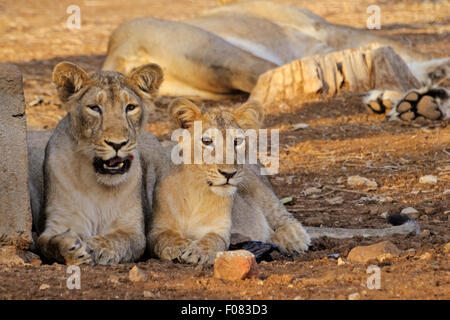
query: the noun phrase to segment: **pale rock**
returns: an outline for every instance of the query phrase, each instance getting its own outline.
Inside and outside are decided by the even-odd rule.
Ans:
[[[145,282],[147,279],[147,277],[145,273],[140,269],[136,266],[134,266],[129,272],[129,280],[133,282]]]
[[[347,257],[347,261],[354,263],[366,263],[371,260],[375,260],[382,259],[391,258],[399,255],[401,252],[395,245],[388,241],[384,241],[372,245],[366,246],[359,246],[352,249],[349,253]],[[386,256],[389,254],[391,256]]]
[[[42,284],[39,288],[39,290],[46,290],[50,288],[50,285],[46,284]]]
[[[438,181],[437,177],[432,175],[427,175],[420,177],[419,182],[419,183],[424,184],[436,184]]]
[[[216,257],[214,264],[214,278],[222,279],[227,280],[242,280],[248,278],[255,278],[258,274],[258,269],[255,257],[252,253],[246,250],[235,250],[231,251],[227,251],[219,252]]]
[[[401,213],[404,214],[409,215],[414,214],[418,214],[419,212],[419,211],[412,207],[409,207],[402,209]]]
[[[306,123],[298,123],[294,125],[293,126],[292,130],[294,131],[302,129],[305,129],[309,127],[310,126]]]
[[[356,187],[362,187],[368,190],[376,190],[378,186],[378,184],[373,180],[367,179],[367,178],[357,175],[355,176],[351,176],[347,178],[347,183],[349,186]]]
[[[348,300],[360,300],[361,298],[360,294],[356,292],[357,293],[353,293],[348,296]]]

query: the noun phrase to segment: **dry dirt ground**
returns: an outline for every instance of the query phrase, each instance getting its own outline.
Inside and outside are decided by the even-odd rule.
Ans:
[[[309,252],[297,258],[260,263],[261,276],[257,279],[229,282],[212,278],[212,268],[202,268],[153,260],[136,263],[150,276],[148,282],[137,284],[128,281],[128,271],[135,265],[81,267],[81,290],[69,290],[66,286],[66,266],[56,264],[33,267],[0,267],[0,299],[279,299],[347,299],[350,293],[358,293],[362,299],[450,299],[450,273],[449,256],[442,247],[449,242],[450,196],[444,192],[450,189],[450,127],[445,123],[425,128],[387,123],[383,116],[369,114],[361,104],[359,96],[342,98],[303,105],[284,105],[267,111],[266,127],[280,129],[280,173],[271,179],[279,198],[292,196],[294,200],[286,206],[304,225],[347,227],[388,227],[382,213],[396,213],[410,205],[418,210],[417,219],[423,232],[420,236],[395,236],[382,239],[322,240],[314,241]],[[53,66],[64,59],[74,62],[91,71],[99,70],[105,55],[108,37],[115,27],[125,20],[140,16],[150,16],[180,20],[217,5],[216,0],[164,1],[159,0],[111,1],[89,0],[40,1],[4,0],[0,3],[0,60],[16,63],[23,71],[28,125],[30,129],[52,129],[64,115],[50,80]],[[380,1],[382,30],[376,32],[389,35],[421,51],[440,56],[450,56],[450,5],[448,1],[412,1]],[[335,259],[326,256],[336,253],[345,258],[350,249],[358,245],[370,244],[388,239],[405,252],[399,257],[377,264],[381,270],[381,290],[371,290],[366,287],[367,265],[338,265]],[[363,27],[368,16],[365,9],[375,1],[362,0],[357,2],[337,0],[305,1],[281,1],[307,8],[334,23]],[[162,139],[167,137],[169,128],[164,104],[160,104],[147,128]],[[366,194],[345,185],[346,178],[351,175],[359,175],[373,179],[378,183],[379,188]],[[67,16],[66,9],[71,3],[81,6],[81,30],[68,30],[65,26]],[[439,178],[436,185],[419,184],[419,177],[430,174]],[[221,103],[231,107],[247,97],[238,97]],[[309,128],[293,131],[291,126],[296,123],[307,123]],[[322,189],[319,194],[307,195],[303,191],[311,187]],[[337,198],[337,204],[330,204],[328,200]],[[209,106],[216,102],[202,101]]]

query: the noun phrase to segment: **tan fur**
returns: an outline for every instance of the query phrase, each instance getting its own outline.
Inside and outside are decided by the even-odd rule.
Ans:
[[[70,264],[94,263],[99,264],[110,264],[137,260],[145,250],[144,212],[152,205],[153,187],[159,172],[166,162],[163,155],[156,157],[155,153],[163,154],[161,144],[150,134],[142,133],[162,79],[162,70],[156,65],[144,65],[127,76],[114,72],[102,72],[89,76],[80,67],[63,61],[54,68],[53,78],[60,98],[68,114],[58,125],[47,144],[44,160],[41,154],[46,135],[29,134],[30,159],[37,163],[30,163],[30,188],[32,197],[34,220],[39,233],[38,247],[47,258]],[[128,171],[122,174],[101,173],[93,168],[94,158],[108,161],[115,156],[126,158],[131,154],[134,158]],[[101,112],[96,111],[88,106],[98,106]],[[121,145],[118,149],[113,148],[112,143]],[[42,176],[42,160],[44,171]]]
[[[126,72],[137,66],[154,61],[162,66],[167,77],[160,90],[163,95],[184,96],[201,96],[207,98],[219,99],[228,94],[234,94],[236,90],[250,92],[261,74],[268,70],[301,58],[318,54],[326,54],[333,51],[359,47],[374,43],[391,46],[406,62],[417,79],[424,83],[443,74],[449,75],[448,68],[449,58],[438,59],[419,53],[408,46],[384,36],[378,36],[368,30],[333,24],[305,9],[269,1],[247,1],[211,9],[199,16],[182,22],[178,22],[149,18],[143,18],[127,21],[116,29],[110,37],[107,56],[102,69]]]
[[[290,254],[295,254],[308,250],[309,238],[299,222],[287,212],[271,190],[252,166],[236,164],[236,158],[234,164],[186,164],[172,165],[161,180],[155,191],[154,215],[148,236],[149,246],[158,257],[168,260],[177,260],[188,263],[201,263],[209,264],[213,262],[217,252],[228,249],[231,233],[238,233],[256,240],[275,242],[284,251]],[[203,112],[192,103],[183,99],[178,99],[171,104],[169,111],[176,125],[188,129],[193,137],[193,121],[201,121],[204,136],[211,128],[217,129],[225,136],[225,129],[238,128],[245,130],[251,128],[260,128],[263,116],[262,106],[256,102],[248,102],[233,112],[226,111],[222,109],[213,109]],[[228,181],[220,172],[236,172]],[[196,144],[203,148],[208,148],[192,138],[191,149]]]

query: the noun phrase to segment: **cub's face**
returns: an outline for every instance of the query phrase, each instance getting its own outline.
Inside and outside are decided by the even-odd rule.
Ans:
[[[257,102],[249,102],[232,112],[217,107],[204,112],[188,100],[182,99],[177,99],[170,105],[169,110],[177,128],[182,128],[188,130],[190,137],[190,163],[196,167],[199,181],[203,182],[213,192],[221,196],[232,196],[243,179],[243,164],[247,162],[248,142],[245,134],[247,129],[258,129],[262,123],[263,115],[263,107]]]
[[[105,71],[88,76],[81,68],[69,63],[61,63],[56,66],[53,75],[54,82],[57,86],[59,95],[69,113],[72,132],[78,144],[77,152],[84,154],[92,164],[92,168],[96,173],[98,182],[107,185],[118,185],[125,180],[135,158],[137,140],[144,128],[158,88],[162,80],[162,72],[158,65],[147,65],[139,68],[127,76],[115,72]]]

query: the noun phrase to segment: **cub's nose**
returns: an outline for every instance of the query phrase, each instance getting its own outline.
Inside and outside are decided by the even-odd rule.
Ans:
[[[117,142],[119,143],[115,142],[111,142],[111,141],[104,140],[104,142],[112,147],[116,152],[118,151],[124,146],[128,143],[128,139],[127,141]]]
[[[225,171],[218,169],[219,173],[221,174],[228,179],[230,179],[236,174],[237,170],[229,171]]]

